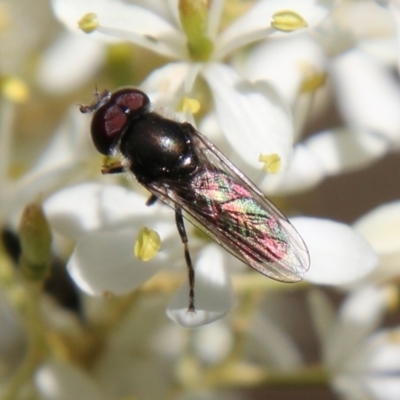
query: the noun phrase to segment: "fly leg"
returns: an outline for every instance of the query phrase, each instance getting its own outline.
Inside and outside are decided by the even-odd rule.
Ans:
[[[108,166],[103,166],[101,170],[102,174],[116,174],[125,172],[125,170],[121,163],[117,162]],[[154,194],[151,194],[149,198],[146,202],[146,205],[149,206],[153,205],[158,199]]]
[[[125,170],[121,163],[117,162],[110,165],[102,167],[101,172],[103,174],[114,174],[123,173]]]
[[[158,199],[154,194],[151,194],[149,198],[148,199],[145,204],[148,206],[153,206],[151,205],[155,204]]]
[[[188,312],[195,312],[195,308],[194,301],[195,297],[194,293],[195,283],[195,272],[192,263],[189,251],[188,244],[188,240],[185,228],[181,209],[177,207],[175,209],[175,216],[177,228],[182,242],[184,246],[184,252],[186,263],[188,269],[189,285],[189,301]]]

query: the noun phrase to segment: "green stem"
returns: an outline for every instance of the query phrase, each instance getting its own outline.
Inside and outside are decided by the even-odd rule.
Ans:
[[[250,274],[236,275],[233,278],[233,282],[236,293],[247,293],[257,291],[262,291],[266,293],[277,292],[283,292],[287,291],[292,292],[297,290],[303,290],[310,287],[309,283],[305,281],[301,281],[296,283],[284,283],[272,280],[264,277],[257,273],[248,273]]]
[[[266,369],[259,367],[253,367],[239,363],[235,365],[230,365],[223,369],[211,370],[207,372],[202,383],[202,387],[217,388],[270,387],[280,388],[299,387],[308,387],[327,386],[329,383],[329,377],[325,369],[321,366],[317,366],[313,365],[304,367],[296,371],[275,371]]]
[[[45,341],[45,334],[46,330],[43,324],[40,312],[40,305],[41,285],[28,282],[25,282],[24,298],[23,300],[25,325],[28,336],[28,348],[24,359],[9,383],[5,391],[2,396],[2,400],[15,400],[21,389],[28,383],[30,383],[36,369],[43,359],[47,349]]]
[[[301,369],[293,373],[287,373],[282,372],[268,373],[265,380],[262,384],[267,384],[268,386],[281,387],[306,387],[327,386],[329,383],[329,377],[326,371],[322,366],[317,365],[313,365]]]

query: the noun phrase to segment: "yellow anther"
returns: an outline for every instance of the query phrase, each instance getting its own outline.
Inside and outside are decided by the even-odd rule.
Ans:
[[[264,155],[261,154],[259,157],[259,161],[264,163],[263,170],[269,173],[275,174],[276,173],[280,170],[281,166],[281,159],[279,155],[275,153],[274,154]]]
[[[99,22],[97,14],[93,13],[86,13],[78,22],[78,26],[82,31],[86,33],[90,33],[94,31],[98,28],[99,24]]]
[[[193,114],[195,114],[199,112],[201,106],[199,101],[193,98],[191,98],[184,96],[178,105],[178,111],[184,112],[188,111]]]
[[[157,232],[150,229],[144,226],[139,232],[134,248],[134,253],[137,258],[142,261],[148,261],[152,259],[158,252],[160,248],[161,244],[161,240],[159,235]]]
[[[314,71],[306,74],[302,83],[300,87],[300,92],[305,93],[312,93],[316,91],[318,89],[325,85],[327,78],[327,73],[323,72]]]
[[[271,22],[271,26],[276,29],[280,31],[286,32],[290,32],[296,30],[307,27],[309,25],[306,21],[301,15],[294,11],[290,10],[283,10],[275,13]]]
[[[0,79],[0,86],[2,95],[9,100],[16,103],[22,103],[28,100],[30,93],[28,86],[26,85],[24,81],[16,77],[5,77]]]

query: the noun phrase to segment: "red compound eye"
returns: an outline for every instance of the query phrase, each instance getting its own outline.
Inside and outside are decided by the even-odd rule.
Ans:
[[[93,142],[96,148],[101,154],[110,155],[118,144],[122,134],[128,122],[133,120],[148,112],[150,107],[150,101],[147,95],[139,90],[131,88],[123,88],[110,95],[108,92],[99,98],[98,102],[89,107],[85,106],[81,107],[82,112],[94,111],[91,127],[91,134]]]

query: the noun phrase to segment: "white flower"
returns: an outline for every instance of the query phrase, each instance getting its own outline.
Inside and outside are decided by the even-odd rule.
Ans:
[[[370,400],[387,399],[385,400],[397,399],[400,392],[400,380],[398,373],[400,366],[399,359],[400,351],[399,328],[391,329],[374,332],[381,321],[394,293],[390,288],[385,287],[377,288],[368,286],[353,292],[345,301],[336,318],[332,306],[324,295],[320,292],[314,292],[310,298],[311,311],[322,348],[322,357],[330,375],[333,388],[345,399]]]
[[[9,173],[14,161],[9,158],[12,153],[15,112],[16,105],[11,102],[3,101],[0,106],[1,122],[0,127],[0,183],[1,187],[0,198],[0,221],[4,224],[16,224],[20,213],[25,205],[37,199],[39,195],[45,197],[57,188],[63,185],[67,179],[73,181],[81,177],[79,172],[83,164],[87,162],[86,158],[89,151],[89,141],[85,132],[85,120],[72,109],[66,116],[59,126],[48,146],[43,152],[36,162],[27,172],[17,179],[10,178]]]
[[[82,35],[72,34],[68,32],[63,32],[46,50],[42,55],[39,63],[37,80],[40,86],[46,91],[54,95],[60,95],[65,94],[77,89],[90,79],[99,69],[104,62],[106,55],[106,49],[102,43],[92,40],[88,37],[82,37]],[[85,56],[77,57],[76,54],[81,54]],[[70,72],[75,70],[75,74]]]
[[[56,30],[54,20],[48,10],[48,6],[45,2],[39,1],[34,4],[29,1],[21,0],[18,4],[15,2],[2,2],[0,7],[1,11],[1,27],[0,46],[2,50],[2,55],[0,61],[0,72],[3,78],[8,75],[27,75],[26,67],[34,51],[39,49],[44,42],[48,42],[48,38],[55,34]]]
[[[355,229],[366,238],[378,255],[380,260],[378,267],[373,272],[370,276],[366,277],[367,281],[381,284],[394,279],[395,281],[400,275],[400,243],[399,239],[400,235],[400,201],[395,201],[390,203],[384,204],[377,207],[366,214],[356,221],[354,225]]]
[[[377,255],[369,243],[351,227],[345,224],[330,220],[307,217],[297,217],[290,220],[304,239],[310,253],[310,258],[311,262],[310,269],[305,276],[306,280],[314,284],[335,285],[344,285],[358,281],[375,269],[378,263],[378,259]]]
[[[331,72],[335,89],[339,96],[339,106],[343,116],[351,128],[368,131],[372,135],[386,139],[388,146],[400,148],[400,117],[397,111],[400,106],[400,84],[391,74],[389,69],[380,62],[356,48],[336,57],[331,64]]]
[[[102,186],[93,182],[62,190],[48,199],[43,206],[54,229],[68,237],[79,240],[68,263],[68,271],[80,288],[90,295],[124,295],[138,287],[162,269],[172,271],[178,267],[181,271],[185,271],[183,248],[174,224],[173,214],[169,208],[163,205],[145,206],[145,197],[118,186]],[[196,263],[196,313],[187,313],[189,292],[186,282],[176,297],[172,299],[168,308],[168,315],[175,321],[184,326],[196,326],[211,322],[225,315],[232,307],[231,282],[223,266],[224,260],[221,252],[213,250],[213,246],[206,246]],[[135,257],[133,249],[139,230],[142,226],[147,226],[159,234],[162,241],[161,251],[151,260],[144,262]],[[196,249],[196,240],[191,240],[190,247],[192,251]]]
[[[170,103],[175,106],[179,98],[190,95],[195,81],[200,74],[205,79],[212,91],[217,122],[230,143],[252,167],[258,166],[259,153],[278,153],[284,165],[291,148],[292,137],[287,109],[274,89],[266,81],[246,81],[230,66],[221,62],[222,58],[246,44],[267,36],[275,30],[265,25],[265,17],[274,15],[285,6],[292,7],[304,17],[308,8],[322,11],[312,2],[304,3],[300,11],[296,2],[281,3],[261,1],[219,35],[217,32],[222,3],[217,1],[211,3],[208,18],[207,40],[211,41],[210,54],[194,55],[190,34],[187,39],[178,21],[185,23],[182,10],[172,6],[172,20],[165,19],[147,9],[130,4],[115,2],[111,8],[109,0],[74,3],[58,0],[53,3],[57,13],[66,23],[75,22],[90,11],[96,13],[99,25],[93,35],[110,35],[117,38],[128,38],[138,44],[181,61],[168,64],[152,73],[141,87],[151,94],[157,105]],[[112,187],[101,188],[94,184],[65,190],[48,201],[45,207],[53,226],[66,235],[79,240],[68,264],[68,268],[76,283],[87,293],[94,295],[127,293],[140,285],[163,267],[183,266],[182,247],[171,223],[165,224],[164,216],[155,208],[151,211],[145,207],[143,199],[120,188]],[[346,225],[308,218],[297,220],[296,225],[310,247],[312,272],[305,278],[314,283],[338,285],[356,281],[371,271],[377,263],[376,256],[367,243]],[[171,301],[167,313],[170,318],[184,326],[199,326],[224,316],[232,307],[231,284],[224,267],[224,254],[213,245],[208,245],[196,260],[196,313],[187,313],[187,295],[189,289],[186,283]],[[143,263],[134,257],[132,249],[138,226],[149,225],[162,236],[164,248],[151,262]],[[309,19],[316,23],[322,18],[322,13],[317,15]],[[189,54],[185,41],[189,40]],[[244,140],[243,132],[250,134]]]
[[[53,227],[59,232],[78,241],[73,253],[68,263],[68,269],[74,280],[82,290],[89,294],[98,296],[106,294],[122,295],[128,293],[142,284],[161,269],[185,268],[182,245],[174,225],[172,211],[163,205],[146,206],[144,197],[118,186],[103,186],[93,183],[64,189],[48,199],[44,205],[45,211]],[[371,271],[376,265],[377,257],[366,241],[347,226],[336,222],[309,218],[297,218],[292,220],[309,247],[311,259],[311,271],[305,278],[313,283],[335,285],[347,284],[358,280]],[[195,262],[196,280],[196,313],[187,313],[189,289],[186,282],[169,304],[167,313],[170,318],[183,326],[194,327],[211,322],[224,316],[232,308],[232,290],[230,278],[224,267],[225,259],[221,250],[214,243],[205,247]],[[133,248],[139,229],[142,225],[158,232],[163,242],[161,251],[151,260],[146,262],[140,261],[134,256]],[[190,248],[195,255],[198,244],[191,237]],[[230,264],[240,263],[231,260]]]
[[[187,313],[187,295],[189,288],[187,281],[171,301],[168,307],[167,314],[172,320],[184,326],[197,327],[221,318],[227,314],[232,307],[233,302],[232,295],[232,285],[231,280],[224,266],[224,257],[217,245],[213,244],[205,247],[202,251],[196,263],[195,269],[196,273],[196,313]]]
[[[185,96],[190,96],[198,76],[202,76],[212,91],[218,122],[229,144],[236,150],[249,166],[259,169],[260,165],[258,159],[260,154],[279,154],[283,168],[290,154],[293,137],[290,116],[287,109],[271,85],[265,82],[250,82],[244,79],[230,66],[222,61],[228,56],[250,43],[274,35],[283,34],[271,25],[283,9],[290,13],[280,17],[293,22],[296,18],[303,19],[308,27],[315,27],[328,13],[334,4],[333,0],[323,4],[310,0],[299,3],[291,0],[279,1],[266,0],[257,2],[249,11],[234,21],[230,26],[220,33],[219,26],[224,4],[222,0],[211,1],[208,9],[201,11],[196,10],[198,18],[203,18],[202,32],[192,33],[185,30],[185,24],[189,25],[197,23],[186,9],[190,2],[179,8],[178,2],[168,2],[168,9],[158,7],[153,10],[130,3],[106,0],[67,1],[63,0],[53,0],[53,8],[57,17],[76,33],[78,21],[93,12],[96,16],[92,22],[98,24],[91,34],[96,39],[128,40],[138,45],[179,62],[170,63],[160,68],[148,77],[141,87],[146,91],[173,95],[178,100]],[[81,58],[88,58],[77,54]]]
[[[396,55],[393,26],[389,12],[370,1],[358,2],[341,2],[330,19],[325,22],[320,29],[312,32],[305,31],[301,34],[264,42],[252,48],[247,57],[237,57],[235,64],[248,80],[271,81],[291,106],[294,118],[295,136],[299,141],[305,122],[309,120],[311,107],[317,115],[328,109],[332,91],[343,121],[336,127],[328,127],[294,146],[293,154],[288,161],[288,168],[280,174],[266,176],[260,186],[269,193],[281,195],[303,191],[315,186],[327,177],[367,167],[391,151],[400,149],[400,85],[393,75],[392,70]]]

